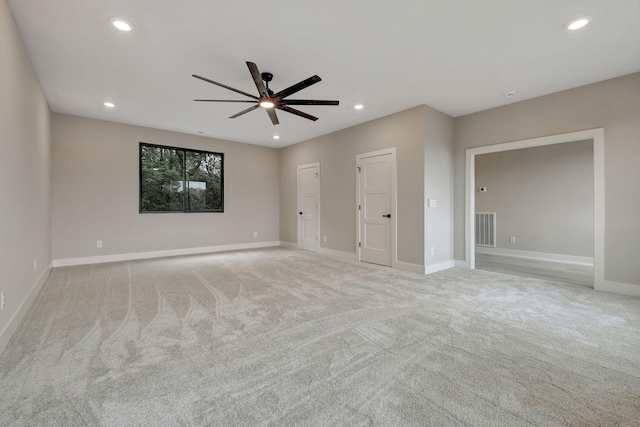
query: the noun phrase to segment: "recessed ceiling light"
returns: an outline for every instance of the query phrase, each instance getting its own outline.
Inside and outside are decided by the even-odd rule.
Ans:
[[[113,26],[119,30],[126,32],[132,31],[133,27],[133,25],[128,21],[122,18],[115,17],[111,17],[109,21]]]
[[[276,135],[275,135],[274,134],[273,139],[277,139],[275,140],[280,139],[280,136]]]
[[[363,105],[362,104],[358,104],[353,107],[358,110],[363,109]]]
[[[577,18],[570,21],[565,25],[566,30],[574,31],[579,29],[582,28],[588,24],[589,24],[593,17],[589,16],[584,16]]]
[[[115,106],[115,104],[111,102],[105,102],[102,104],[106,107],[110,108],[114,108]]]
[[[507,92],[505,96],[508,98],[512,98],[516,96],[517,92],[513,90],[508,92]]]

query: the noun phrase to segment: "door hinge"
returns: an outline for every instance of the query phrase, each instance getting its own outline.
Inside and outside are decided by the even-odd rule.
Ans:
[[[361,210],[361,206],[359,203],[358,210]]]
[[[359,247],[361,247],[361,242],[359,242]]]
[[[358,173],[361,173],[361,167],[357,167]]]

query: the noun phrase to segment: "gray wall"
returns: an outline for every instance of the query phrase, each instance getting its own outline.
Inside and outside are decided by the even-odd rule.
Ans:
[[[637,222],[640,217],[640,200],[637,196],[640,180],[640,72],[625,76],[505,106],[461,117],[455,119],[455,258],[461,260],[465,257],[464,225],[465,187],[465,152],[467,148],[601,127],[605,128],[605,279],[614,282],[640,285],[640,264],[637,257],[640,252],[640,227]]]
[[[260,242],[279,241],[279,155],[276,149],[251,145],[67,115],[54,114],[52,130],[53,147],[52,162],[52,187],[53,195],[52,212],[53,258],[59,259]],[[222,152],[225,156],[225,213],[191,213],[139,214],[139,143],[141,142]],[[103,249],[96,249],[96,240],[104,240]],[[253,237],[253,231],[258,231],[258,238]]]
[[[441,197],[442,208],[437,212],[445,217],[443,227],[450,235],[450,214],[448,214],[447,199],[450,195],[450,171],[446,157],[452,141],[452,119],[426,106],[420,106],[282,149],[280,160],[281,167],[280,178],[281,193],[280,218],[281,241],[297,242],[296,181],[297,165],[316,162],[321,162],[321,236],[327,235],[327,242],[320,242],[323,248],[351,253],[356,253],[356,155],[396,146],[398,169],[397,193],[398,213],[397,223],[398,261],[419,265],[425,265],[425,217],[424,213],[425,187],[425,175],[427,171],[434,176],[434,180],[449,186],[444,189],[435,184],[432,192],[435,197]],[[439,230],[428,236],[440,249],[443,258],[451,259],[450,250],[446,242],[440,242]],[[425,168],[425,149],[433,148],[435,154],[428,160],[436,163],[444,157],[444,165]],[[433,129],[429,134],[426,129]],[[434,221],[441,219],[435,216]]]
[[[475,204],[477,212],[496,212],[496,222],[497,248],[587,257],[593,257],[594,229],[593,141],[589,140],[480,155],[476,156]],[[509,235],[516,238],[516,244],[509,244]],[[488,192],[478,192],[478,187],[487,187]]]
[[[29,294],[30,290],[51,263],[50,216],[50,111],[12,14],[5,0],[0,0],[0,80],[0,93],[2,97],[0,104],[0,234],[0,291],[5,293],[6,305],[4,311],[0,311],[0,333],[8,326],[11,318],[18,313],[19,306]],[[0,338],[0,350],[13,331],[8,329]],[[9,328],[15,328],[20,319],[16,318]],[[37,269],[33,269],[34,258],[37,262]]]
[[[426,107],[425,112],[424,180],[425,193],[423,198],[425,202],[425,250],[425,265],[429,266],[453,260],[453,155],[454,119],[432,108]],[[437,207],[433,208],[427,207],[426,199],[436,199]],[[430,255],[432,246],[434,250],[434,255]]]

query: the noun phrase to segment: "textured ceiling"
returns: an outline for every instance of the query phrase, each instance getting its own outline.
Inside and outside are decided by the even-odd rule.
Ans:
[[[328,0],[313,3],[296,0],[247,1],[176,0],[9,0],[52,111],[182,132],[262,145],[283,147],[424,103],[454,117],[618,76],[640,71],[640,0],[518,0],[452,1],[410,0],[400,1]],[[320,118],[316,123],[278,111],[281,124],[273,127],[264,111],[255,111],[233,120],[226,118],[247,107],[243,104],[208,104],[192,102],[193,98],[244,99],[239,95],[189,76],[198,74],[251,93],[257,92],[244,61],[252,61],[275,76],[270,86],[277,91],[318,73],[324,81],[296,94],[295,98],[340,99],[340,107],[298,107]],[[564,23],[580,15],[593,15],[592,24],[574,34],[564,30]],[[136,26],[132,33],[121,33],[107,22],[111,16],[125,17]],[[111,99],[118,107],[107,110],[101,102]],[[505,98],[505,92],[516,89],[517,97]],[[358,112],[352,107],[359,102],[366,107]]]

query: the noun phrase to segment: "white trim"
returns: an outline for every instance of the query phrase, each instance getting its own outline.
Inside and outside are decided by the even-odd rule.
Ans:
[[[321,231],[320,224],[320,215],[321,211],[320,196],[320,190],[321,188],[320,183],[321,175],[320,162],[305,164],[297,166],[297,190],[296,194],[297,210],[296,212],[300,212],[301,208],[300,203],[300,184],[299,180],[300,174],[300,170],[309,168],[318,167],[318,176],[316,192],[317,209],[316,210],[316,245],[315,252],[318,252],[320,247],[320,235]],[[300,233],[301,223],[299,214],[297,214],[297,248],[301,249]]]
[[[319,254],[337,258],[350,260],[357,261],[357,255],[354,253],[347,252],[329,249],[320,247],[318,251]]]
[[[281,246],[281,242],[277,241],[271,241],[269,242],[263,242],[242,244],[226,245],[168,250],[148,252],[129,253],[101,256],[61,259],[53,261],[53,267],[58,267],[82,265],[135,260],[186,255],[188,255],[239,250]]]
[[[353,253],[341,251],[320,247],[319,246],[317,254],[323,255],[335,258],[357,261],[357,254]],[[300,250],[296,243],[288,242],[281,241],[280,244],[281,247],[284,247],[289,249]]]
[[[466,177],[465,200],[466,211],[465,214],[465,259],[469,269],[475,269],[475,185],[475,153],[471,153],[467,148],[466,155]]]
[[[51,264],[44,269],[29,291],[25,296],[19,306],[0,333],[0,354],[4,350],[7,345],[20,324],[32,302],[37,295],[48,278],[53,266]]]
[[[392,234],[391,238],[392,254],[392,258],[391,267],[403,269],[397,266],[399,262],[397,258],[397,172],[396,147],[389,148],[360,154],[356,154],[356,168],[360,168],[360,162],[362,159],[385,155],[391,155],[392,168],[391,185],[391,199],[392,204],[391,209]],[[360,228],[361,230],[360,217],[360,212],[358,208],[360,201],[360,173],[356,172],[356,199],[355,203],[357,232],[355,245],[357,260],[361,262],[361,252],[359,244],[361,241]]]
[[[604,289],[595,289],[598,290],[602,290],[619,294],[636,297],[640,297],[640,285],[636,285],[616,282],[608,281],[605,280],[605,284]]]
[[[432,265],[424,267],[424,274],[430,274],[452,268],[456,266],[456,264],[454,260],[451,260],[447,261]]]
[[[472,240],[475,225],[473,220],[475,211],[475,156],[477,155],[570,142],[592,139],[594,156],[594,286],[596,290],[616,292],[617,287],[604,280],[604,216],[605,212],[604,189],[604,127],[586,130],[511,142],[466,149],[466,189],[465,194],[466,200],[465,225],[465,257],[471,269],[475,268],[475,247]]]
[[[470,267],[469,262],[461,260],[454,260],[454,267],[459,268],[464,268],[469,269]]]
[[[393,264],[392,268],[421,274],[425,274],[425,268],[424,266],[415,264],[397,261]]]
[[[607,287],[605,283],[605,174],[604,129],[601,128],[596,130],[594,137],[594,289],[599,290],[607,291]],[[615,292],[612,287],[610,291]]]
[[[475,253],[480,253],[491,254],[501,256],[520,258],[541,260],[558,263],[593,267],[593,257],[588,257],[574,256],[561,254],[545,253],[508,249],[489,247],[485,247],[476,245]]]

